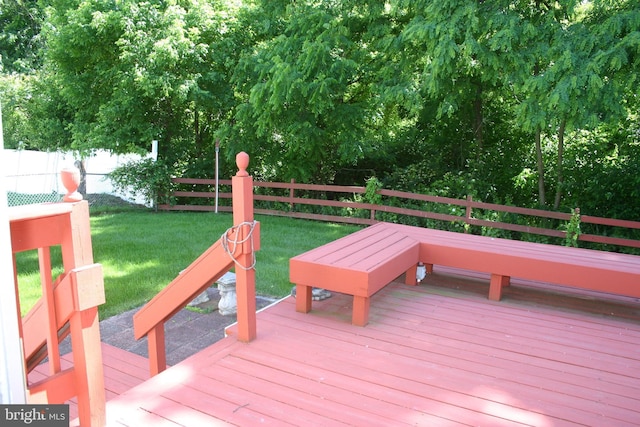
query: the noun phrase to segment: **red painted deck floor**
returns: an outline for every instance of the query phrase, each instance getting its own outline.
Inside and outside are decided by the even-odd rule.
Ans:
[[[575,425],[606,426],[640,425],[640,306],[636,300],[618,299],[605,303],[593,299],[590,294],[568,297],[511,286],[501,303],[487,301],[488,282],[437,274],[416,288],[393,282],[373,297],[369,324],[363,328],[350,325],[352,297],[337,295],[323,302],[315,302],[311,314],[299,314],[291,297],[258,313],[258,339],[246,345],[231,337],[225,339],[108,402],[107,415],[109,425],[145,426],[290,425],[304,426],[477,425],[490,426],[529,425],[537,427]]]
[[[103,342],[102,347],[103,364],[105,383],[105,395],[107,400],[111,400],[117,396],[149,379],[149,364],[148,359],[104,343]],[[29,375],[28,379],[30,383],[34,383],[48,376],[48,363],[43,363],[35,368]],[[78,415],[77,400],[74,398],[68,402],[70,419],[75,420],[71,425],[77,425],[76,419]],[[73,358],[72,353],[67,353],[61,357],[61,368],[66,369],[73,366]]]

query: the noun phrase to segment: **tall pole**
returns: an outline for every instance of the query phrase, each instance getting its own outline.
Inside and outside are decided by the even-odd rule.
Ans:
[[[215,143],[215,198],[215,213],[218,213],[218,208],[219,176],[219,150],[220,142],[218,138]]]
[[[154,163],[156,163],[158,158],[158,140],[152,140],[151,153],[152,158]],[[154,208],[157,213],[158,209],[158,195],[156,191],[154,191],[154,195],[153,200],[151,200],[152,207]]]

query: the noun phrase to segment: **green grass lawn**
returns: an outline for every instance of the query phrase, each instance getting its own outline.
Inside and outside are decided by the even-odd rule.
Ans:
[[[100,318],[103,319],[144,304],[160,291],[220,237],[232,224],[232,215],[225,213],[171,212],[132,211],[91,217],[91,224],[94,261],[103,265],[106,299],[106,303],[100,307]],[[289,293],[292,285],[289,281],[289,258],[358,230],[357,226],[327,223],[270,216],[255,216],[261,224],[261,250],[257,252],[256,279],[257,293],[264,296],[281,297]],[[22,314],[26,312],[41,295],[37,253],[32,251],[18,254],[17,266]],[[54,277],[62,272],[59,247],[52,248],[52,262],[54,266]]]

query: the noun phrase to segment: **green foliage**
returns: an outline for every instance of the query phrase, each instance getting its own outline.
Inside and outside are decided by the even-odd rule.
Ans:
[[[369,53],[364,44],[366,17],[352,12],[360,7],[350,2],[339,4],[299,2],[277,10],[278,16],[266,16],[271,20],[278,22],[277,32],[269,31],[260,35],[255,48],[248,51],[241,57],[234,76],[235,86],[243,88],[242,101],[234,115],[235,121],[228,131],[233,139],[246,133],[247,150],[257,155],[260,162],[268,162],[273,168],[267,177],[286,180],[293,178],[299,181],[330,181],[338,166],[353,164],[370,150],[367,136],[371,135],[372,100],[369,96],[370,70],[360,66]],[[262,27],[262,20],[251,19]]]
[[[565,246],[574,247],[578,247],[578,240],[580,236],[581,232],[580,226],[581,222],[580,214],[580,210],[577,208],[571,210],[571,217],[570,221],[566,225],[566,233]]]
[[[47,75],[49,85],[60,88],[62,100],[73,112],[68,125],[72,137],[65,143],[82,152],[102,147],[119,153],[148,149],[151,139],[160,141],[160,155],[171,163],[187,149],[194,158],[213,141],[213,121],[224,116],[229,96],[223,89],[229,86],[222,81],[225,64],[210,65],[211,57],[222,57],[225,52],[218,51],[221,36],[233,23],[233,9],[222,2],[187,1],[179,4],[126,1],[117,3],[94,1],[84,2],[59,2],[49,9],[50,25],[46,27],[47,62],[55,72]]]
[[[41,66],[41,54],[42,40],[40,32],[44,19],[44,11],[37,1],[31,0],[0,0],[0,71],[4,73],[32,73]]]
[[[2,120],[4,148],[16,149],[24,146],[23,137],[26,133],[26,129],[29,122],[29,112],[26,107],[27,101],[30,91],[28,90],[30,78],[28,76],[15,74],[9,75],[0,75],[0,106],[2,110]]]
[[[171,203],[171,196],[173,189],[173,185],[171,179],[174,171],[161,160],[155,161],[152,159],[148,158],[136,161],[131,161],[120,166],[115,169],[107,175],[116,190],[124,195],[130,193],[143,196],[147,202],[154,205],[167,203]]]
[[[370,177],[366,182],[364,197],[364,202],[372,204],[382,204],[382,196],[378,192],[383,186],[381,182],[375,177]]]
[[[67,0],[40,3],[27,0],[4,0],[0,5],[2,72],[0,89],[7,146],[48,150],[71,149],[84,155],[99,147],[119,153],[146,151],[152,140],[158,140],[161,160],[192,177],[213,177],[214,140],[221,139],[222,178],[232,176],[235,153],[249,151],[255,179],[360,185],[374,175],[389,188],[498,202],[506,200],[527,207],[545,203],[541,190],[556,191],[559,210],[580,206],[587,213],[637,219],[637,204],[623,202],[637,192],[637,133],[621,131],[637,121],[640,13],[636,0],[533,2],[529,1],[403,0],[392,2],[344,0],[330,2],[271,0],[189,0],[178,2]],[[542,143],[539,149],[533,144],[539,134]]]
[[[638,137],[640,128],[637,119],[632,117],[614,128],[601,127],[592,132],[579,132],[574,134],[566,152],[567,173],[568,177],[564,187],[566,195],[564,205],[568,209],[578,206],[582,212],[589,215],[625,219],[640,219],[640,204],[634,202],[640,199],[640,141]]]

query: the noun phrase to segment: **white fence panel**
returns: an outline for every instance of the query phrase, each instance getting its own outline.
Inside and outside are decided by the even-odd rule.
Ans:
[[[42,201],[50,201],[64,194],[65,190],[59,178],[59,171],[66,167],[73,167],[77,159],[70,153],[29,151],[5,149],[1,152],[0,167],[5,178],[6,192],[13,193],[35,195],[51,195],[52,199]],[[116,196],[132,203],[142,204],[146,203],[143,197],[128,192],[124,195],[117,193],[107,175],[117,167],[130,161],[143,159],[138,155],[113,155],[106,151],[99,151],[90,157],[85,159],[84,164],[86,175],[86,194],[106,194]],[[155,150],[146,157],[156,158]]]

